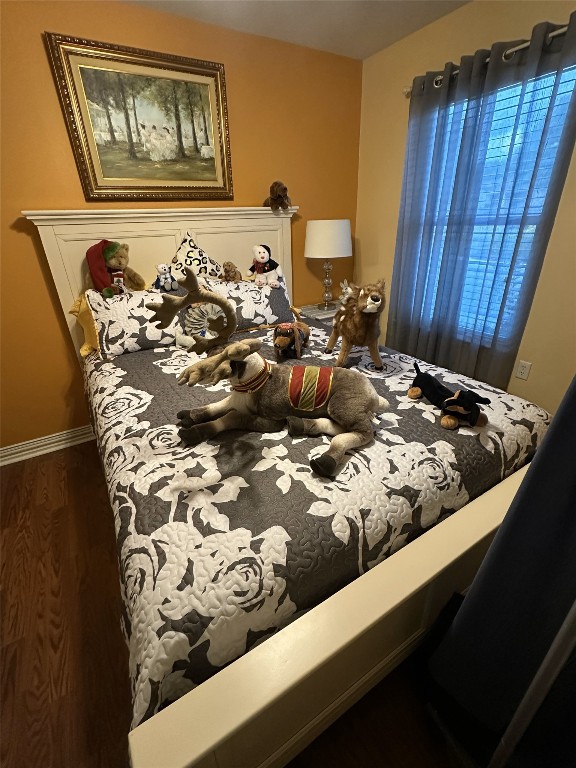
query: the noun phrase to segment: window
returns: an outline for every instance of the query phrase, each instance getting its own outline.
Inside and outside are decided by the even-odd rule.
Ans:
[[[424,329],[432,324],[447,249],[454,249],[455,268],[463,270],[459,294],[451,299],[459,303],[455,314],[453,334],[464,342],[480,334],[482,346],[490,346],[498,325],[500,341],[504,343],[515,335],[517,320],[515,309],[523,292],[525,277],[531,268],[531,259],[536,230],[541,216],[576,80],[576,67],[569,67],[558,78],[556,72],[526,82],[504,87],[478,100],[453,103],[433,114],[432,132],[443,136],[443,147],[436,147],[443,174],[441,186],[434,207],[427,205],[426,216],[430,216],[430,252],[422,306],[421,323]],[[473,215],[468,199],[467,214],[459,217],[453,193],[459,163],[449,161],[456,146],[459,151],[465,124],[469,120],[483,122],[475,139],[484,145],[483,162],[467,194],[477,198]],[[466,253],[456,253],[462,243],[466,243]]]

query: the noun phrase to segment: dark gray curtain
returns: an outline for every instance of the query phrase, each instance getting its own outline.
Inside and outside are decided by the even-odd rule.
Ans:
[[[542,23],[535,27],[528,47],[509,52],[526,41],[505,41],[445,66],[444,72],[430,72],[413,80],[403,185],[390,299],[386,346],[503,388],[507,386],[534,294],[576,139],[576,12],[571,15],[566,33],[557,33],[561,25]]]
[[[486,765],[502,734],[510,722],[576,600],[576,377],[570,386],[493,542],[470,588],[447,631],[429,658],[428,669],[436,687],[431,697],[445,724],[476,758],[477,765]],[[518,745],[509,765],[520,768],[572,768],[576,765],[576,660],[573,653],[552,686]]]

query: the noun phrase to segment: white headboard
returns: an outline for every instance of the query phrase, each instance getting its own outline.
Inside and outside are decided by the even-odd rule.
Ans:
[[[252,246],[262,243],[270,247],[273,259],[281,265],[290,296],[292,297],[291,229],[290,224],[297,207],[276,211],[262,207],[220,208],[113,210],[69,210],[21,211],[23,215],[37,226],[69,329],[77,351],[83,343],[83,334],[69,311],[76,299],[84,289],[87,268],[85,258],[87,249],[96,242],[105,239],[128,243],[130,247],[130,264],[148,283],[152,283],[156,275],[155,264],[170,263],[186,232],[190,232],[198,245],[211,257],[220,263],[228,260],[234,262],[244,275],[252,262]]]

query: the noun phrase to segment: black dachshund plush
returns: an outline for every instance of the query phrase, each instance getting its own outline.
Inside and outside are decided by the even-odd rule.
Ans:
[[[469,390],[460,390],[453,392],[436,379],[430,374],[421,372],[417,364],[415,364],[416,375],[408,392],[408,398],[417,399],[424,397],[441,410],[443,414],[441,418],[440,423],[443,428],[452,430],[457,428],[462,423],[472,426],[484,427],[488,420],[486,414],[480,411],[479,404],[487,404],[491,401]]]

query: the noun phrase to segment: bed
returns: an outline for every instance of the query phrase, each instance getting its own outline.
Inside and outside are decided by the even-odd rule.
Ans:
[[[471,388],[491,400],[483,409],[490,421],[484,428],[441,429],[437,410],[425,401],[411,401],[406,394],[415,375],[414,359],[382,347],[383,371],[376,371],[366,350],[355,348],[347,363],[367,376],[391,408],[374,419],[374,443],[351,454],[334,481],[312,474],[308,459],[326,448],[328,437],[291,438],[285,430],[272,433],[234,432],[189,448],[178,439],[175,413],[225,397],[226,383],[179,387],[176,376],[199,356],[177,344],[181,321],[160,332],[146,320],[144,295],[107,303],[92,295],[89,304],[96,336],[88,340],[88,324],[69,311],[83,290],[85,250],[100,237],[130,243],[130,264],[150,282],[157,262],[168,262],[192,242],[206,263],[232,261],[246,274],[253,244],[266,243],[283,271],[283,286],[268,291],[262,307],[242,293],[256,290],[253,284],[222,289],[235,304],[239,323],[234,339],[261,338],[263,355],[274,365],[273,324],[289,318],[292,289],[290,221],[297,209],[275,212],[258,207],[121,211],[23,211],[36,225],[83,369],[85,387],[114,514],[124,612],[123,627],[129,646],[134,715],[129,739],[132,768],[282,766],[415,648],[453,592],[467,588],[549,425],[550,414],[531,403],[427,363],[419,364],[452,389]],[[312,338],[301,362],[326,366],[336,359],[324,351],[330,328],[324,322],[307,318]]]

